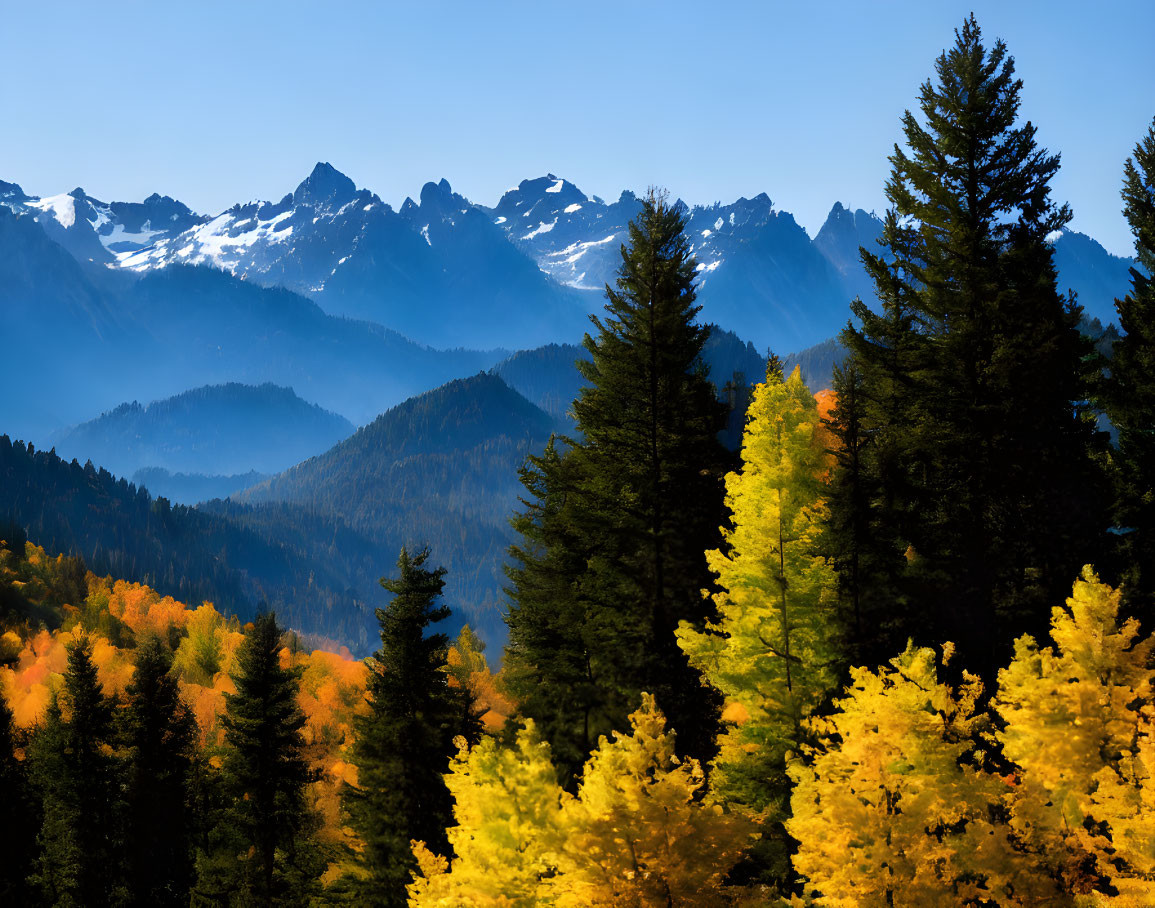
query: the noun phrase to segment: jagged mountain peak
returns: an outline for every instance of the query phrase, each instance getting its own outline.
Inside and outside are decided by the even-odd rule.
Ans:
[[[294,205],[308,205],[317,209],[336,209],[353,200],[357,194],[356,185],[351,179],[327,162],[318,162],[308,177],[299,184],[292,196]]]
[[[419,193],[420,205],[423,212],[431,213],[432,209],[442,210],[452,207],[459,209],[468,203],[464,198],[454,193],[450,184],[446,179],[442,178],[437,182],[426,182]]]
[[[6,203],[13,203],[22,201],[28,198],[22,189],[20,185],[0,180],[0,199],[4,199]]]
[[[503,195],[493,210],[494,215],[509,218],[515,216],[532,217],[536,214],[542,217],[551,216],[563,211],[570,213],[578,209],[573,206],[581,206],[591,202],[587,195],[573,183],[550,172],[541,177],[524,180]]]

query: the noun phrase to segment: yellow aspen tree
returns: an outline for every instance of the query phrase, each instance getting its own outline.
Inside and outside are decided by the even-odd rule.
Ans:
[[[1119,621],[1121,592],[1101,583],[1090,567],[1085,567],[1065,605],[1051,610],[1051,645],[1042,649],[1030,635],[1017,639],[1012,663],[998,674],[999,689],[993,704],[1005,724],[998,736],[1004,755],[1020,769],[1013,801],[1012,825],[1020,838],[1044,860],[1069,893],[1095,895],[1091,903],[1155,905],[1155,752],[1152,741],[1152,637],[1140,640],[1137,620]],[[1102,896],[1113,889],[1135,901],[1112,902]]]
[[[547,882],[547,891],[559,908],[588,908],[592,906],[715,906],[726,904],[729,896],[723,881],[754,837],[755,825],[739,815],[725,812],[720,805],[703,803],[698,796],[705,782],[696,760],[680,761],[675,753],[674,738],[652,696],[644,693],[642,707],[630,717],[632,734],[616,733],[612,741],[603,736],[586,764],[577,797],[564,803],[562,825],[564,845],[558,855],[558,874]]]
[[[911,647],[877,672],[855,667],[846,697],[836,701],[837,710],[828,718],[810,720],[823,739],[818,747],[806,748],[808,760],[793,759],[789,772],[795,783],[787,829],[799,842],[793,863],[814,905],[844,908],[1060,904],[1049,878],[1014,848],[1009,827],[998,820],[1010,793],[1006,781],[982,770],[974,741],[988,720],[975,709],[983,689],[978,678],[966,672],[957,691],[939,681],[934,650]],[[944,646],[944,662],[950,658],[951,646]]]
[[[770,808],[776,818],[790,793],[784,765],[787,752],[797,749],[804,736],[804,720],[836,684],[838,651],[836,609],[837,576],[829,561],[818,553],[825,508],[821,478],[827,466],[817,404],[796,370],[786,379],[772,372],[753,392],[741,449],[742,468],[726,476],[726,504],[732,516],[732,527],[724,530],[725,548],[706,553],[721,590],[714,598],[719,620],[700,632],[683,623],[678,641],[693,663],[726,698],[728,727],[719,740],[720,753],[712,765],[711,790],[715,798],[760,812]]]
[[[428,850],[423,843],[413,843],[420,873],[409,887],[410,905],[416,908],[526,908],[551,903],[540,891],[540,878],[552,870],[559,841],[559,824],[563,791],[558,785],[548,743],[541,741],[531,719],[527,721],[511,746],[503,746],[494,738],[485,738],[470,751],[463,744],[445,781],[454,799],[455,826],[448,828],[448,837],[455,856],[451,864]]]

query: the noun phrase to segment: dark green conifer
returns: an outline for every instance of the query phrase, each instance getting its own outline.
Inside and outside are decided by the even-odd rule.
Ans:
[[[1155,240],[1155,122],[1124,165],[1123,210],[1134,237],[1138,267],[1131,270],[1132,292],[1115,303],[1123,336],[1114,342],[1104,403],[1107,414],[1118,432],[1118,445],[1112,457],[1115,486],[1115,521],[1122,530],[1119,545],[1127,603],[1149,623],[1155,619],[1155,430]]]
[[[703,758],[710,756],[717,727],[718,697],[688,665],[673,636],[679,620],[699,625],[712,607],[701,593],[713,586],[703,553],[719,544],[723,513],[722,478],[730,458],[717,435],[726,425],[726,407],[717,397],[700,357],[709,329],[696,323],[694,267],[682,208],[652,191],[631,227],[615,289],[607,287],[606,317],[592,319],[597,333],[584,337],[590,360],[577,363],[588,384],[572,407],[580,435],[560,454],[552,449],[523,475],[531,501],[515,524],[525,542],[512,548],[507,674],[526,714],[540,723],[569,782],[600,735],[625,728],[643,690],[652,692],[677,733],[681,751]]]
[[[510,548],[511,561],[506,570],[511,582],[510,638],[506,653],[504,676],[523,714],[534,718],[543,737],[549,741],[563,781],[572,783],[593,747],[629,703],[605,689],[601,662],[592,654],[608,644],[614,629],[586,619],[591,607],[587,590],[578,582],[596,551],[592,535],[583,529],[585,514],[577,463],[568,453],[572,440],[552,438],[541,456],[531,456],[519,473],[528,495],[521,499],[524,509],[511,522],[520,539]]]
[[[1082,563],[1095,558],[1102,539],[1102,487],[1093,461],[1094,427],[1084,409],[1093,364],[1091,347],[1078,331],[1080,308],[1058,292],[1048,237],[1071,219],[1070,210],[1051,201],[1050,184],[1060,159],[1037,147],[1033,125],[1017,123],[1021,86],[1002,41],[987,49],[972,15],[936,63],[936,79],[921,86],[921,119],[904,114],[905,149],[896,146],[886,193],[891,203],[878,254],[863,250],[863,259],[876,284],[881,311],[855,305],[860,324],[842,335],[863,374],[872,489],[870,528],[874,562],[882,577],[893,576],[893,609],[905,631],[925,643],[954,639],[966,653],[967,665],[989,668],[998,661],[992,648],[1040,626]]]
[[[190,809],[191,771],[198,731],[192,711],[181,698],[176,678],[170,674],[173,656],[157,637],[148,637],[137,647],[133,680],[126,690],[127,702],[123,715],[123,742],[127,750],[125,846],[131,904],[141,906],[188,905],[193,869],[193,819]]]
[[[92,643],[86,635],[68,645],[68,664],[62,690],[51,698],[45,720],[33,739],[31,758],[32,775],[41,798],[43,817],[41,826],[39,863],[33,880],[44,903],[55,906],[99,906],[123,904],[127,896],[122,869],[123,845],[119,836],[122,808],[120,796],[120,764],[113,750],[113,702],[103,693],[92,658]]]
[[[459,736],[473,744],[479,739],[481,728],[469,690],[450,684],[446,667],[449,643],[445,633],[428,633],[429,626],[450,616],[450,609],[438,603],[444,584],[445,568],[427,568],[428,548],[412,555],[402,548],[398,561],[398,577],[381,579],[382,586],[394,597],[387,607],[376,610],[381,630],[381,646],[371,659],[368,686],[369,713],[357,718],[351,760],[357,768],[357,783],[342,790],[342,806],[349,825],[357,835],[356,872],[342,881],[341,886],[359,905],[406,906],[406,887],[416,866],[410,841],[421,841],[441,855],[449,852],[445,829],[452,821],[452,799],[444,781]]]
[[[227,712],[221,717],[225,739],[221,782],[226,800],[210,839],[210,847],[198,856],[196,900],[232,905],[306,905],[316,893],[326,860],[315,838],[320,821],[309,799],[308,785],[319,777],[305,756],[302,729],[307,720],[298,703],[299,669],[281,666],[282,632],[272,612],[258,616],[237,652],[237,666],[232,676],[237,692],[225,695]]]
[[[33,892],[29,880],[33,872],[36,855],[36,834],[39,827],[39,817],[26,762],[18,757],[17,752],[26,748],[26,736],[15,727],[13,714],[4,698],[0,695],[0,790],[2,794],[3,816],[0,820],[0,905],[32,904]]]
[[[836,441],[832,453],[836,464],[828,489],[829,519],[826,532],[826,549],[839,573],[841,594],[846,607],[845,625],[854,644],[863,639],[867,625],[863,617],[868,569],[869,496],[866,477],[867,439],[864,423],[863,374],[852,355],[842,364],[835,364],[831,385],[838,404],[823,423]],[[851,658],[851,664],[862,664],[857,659]]]

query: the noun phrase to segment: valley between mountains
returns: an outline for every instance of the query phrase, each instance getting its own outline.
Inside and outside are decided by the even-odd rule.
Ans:
[[[591,314],[600,313],[641,201],[630,191],[606,201],[553,174],[520,182],[489,208],[456,194],[446,179],[430,183],[396,209],[327,163],[321,164],[280,200],[242,202],[214,216],[157,193],[140,202],[104,202],[81,190],[39,198],[0,180],[0,327],[9,353],[0,362],[0,517],[27,528],[30,539],[50,550],[81,555],[91,568],[250,618],[266,605],[317,645],[344,644],[363,655],[374,645],[380,586],[402,545],[427,543],[448,571],[445,595],[457,626],[467,622],[500,653],[509,521],[522,491],[517,470],[554,435],[574,432],[569,407],[583,381],[575,365]],[[814,237],[763,193],[726,204],[686,207],[702,320],[716,326],[703,354],[719,396],[733,404],[763,375],[768,350],[801,368],[812,389],[827,386],[853,297],[872,298],[857,250],[875,245],[883,224],[875,214],[836,203]],[[1110,339],[1115,297],[1126,292],[1133,260],[1114,256],[1088,236],[1064,229],[1051,238],[1062,288],[1076,292],[1091,331]],[[741,407],[728,430],[732,448],[741,435]]]

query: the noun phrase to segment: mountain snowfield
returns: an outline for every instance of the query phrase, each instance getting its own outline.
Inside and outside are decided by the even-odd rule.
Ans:
[[[609,203],[552,174],[520,182],[489,209],[454,193],[447,180],[424,185],[417,200],[407,199],[397,210],[326,163],[318,163],[308,177],[280,200],[240,203],[215,216],[195,213],[181,202],[155,193],[142,203],[100,202],[80,190],[43,198],[28,196],[16,184],[0,182],[0,204],[30,217],[83,265],[138,276],[176,264],[211,267],[263,286],[285,288],[315,300],[328,313],[377,322],[415,341],[437,347],[522,348],[579,338],[591,312],[600,311],[604,286],[613,282],[629,223],[641,205],[632,191]],[[810,346],[835,334],[844,325],[852,297],[871,294],[857,248],[874,244],[882,225],[877,215],[836,204],[814,238],[764,193],[724,205],[684,206],[698,271],[702,317],[757,344],[784,353]],[[1088,314],[1105,322],[1113,319],[1112,296],[1125,290],[1131,260],[1112,256],[1091,238],[1066,231],[1054,240],[1062,287],[1076,290]]]

